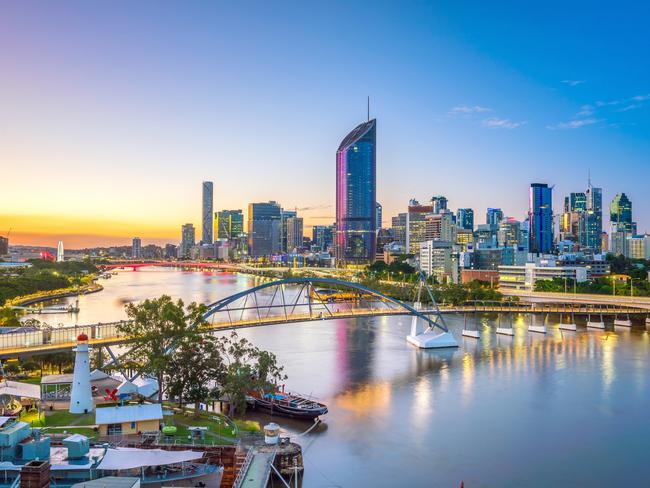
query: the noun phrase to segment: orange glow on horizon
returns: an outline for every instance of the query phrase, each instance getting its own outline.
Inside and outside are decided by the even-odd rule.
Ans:
[[[10,228],[10,245],[46,246],[56,247],[58,241],[63,240],[66,248],[71,249],[130,245],[133,237],[140,237],[145,245],[151,244],[162,245],[169,243],[177,244],[181,237],[181,225],[188,222],[152,222],[145,224],[135,220],[90,219],[86,216],[80,217],[72,217],[46,214],[36,215],[0,214],[0,235],[5,237]],[[318,217],[309,219],[305,216],[305,236],[311,236],[311,226],[331,223],[333,219]],[[191,222],[196,228],[196,237],[200,240],[200,222]]]

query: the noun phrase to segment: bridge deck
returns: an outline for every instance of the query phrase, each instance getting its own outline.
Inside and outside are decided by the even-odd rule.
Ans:
[[[48,330],[40,330],[25,332],[14,332],[0,335],[0,359],[68,350],[72,349],[76,344],[76,337],[82,332],[88,335],[90,344],[96,346],[105,346],[129,343],[132,339],[121,334],[118,329],[119,323],[107,323]],[[337,310],[330,307],[330,311],[326,312],[263,316],[242,320],[214,321],[205,327],[205,332],[281,324],[322,320],[355,318],[379,316],[410,315],[406,309],[377,308],[373,309],[351,309]],[[526,305],[504,306],[494,305],[441,307],[440,312],[444,314],[475,313],[511,313],[595,315],[611,316],[622,315],[648,315],[648,310],[623,307],[599,307],[532,306]],[[435,310],[420,310],[424,314],[434,314]]]

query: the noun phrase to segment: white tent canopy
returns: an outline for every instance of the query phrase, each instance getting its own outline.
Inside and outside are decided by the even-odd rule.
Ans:
[[[199,459],[203,457],[203,453],[188,450],[182,451],[169,451],[157,449],[117,448],[109,448],[97,468],[103,470],[122,470],[153,466],[160,466],[179,463]]]
[[[34,399],[41,400],[41,395],[40,386],[31,384],[7,380],[0,382],[0,395],[8,395],[17,397]]]

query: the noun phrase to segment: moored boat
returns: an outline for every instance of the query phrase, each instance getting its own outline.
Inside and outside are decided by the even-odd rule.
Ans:
[[[312,420],[328,412],[327,406],[312,399],[306,398],[293,393],[289,393],[282,391],[266,393],[251,392],[247,398],[248,401],[254,408],[266,411],[273,415],[277,415],[295,418]]]

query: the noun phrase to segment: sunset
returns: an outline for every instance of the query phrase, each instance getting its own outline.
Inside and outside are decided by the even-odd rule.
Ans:
[[[2,0],[0,10],[0,488],[555,488],[649,486],[650,326],[650,2],[419,0],[240,1],[208,0]]]

